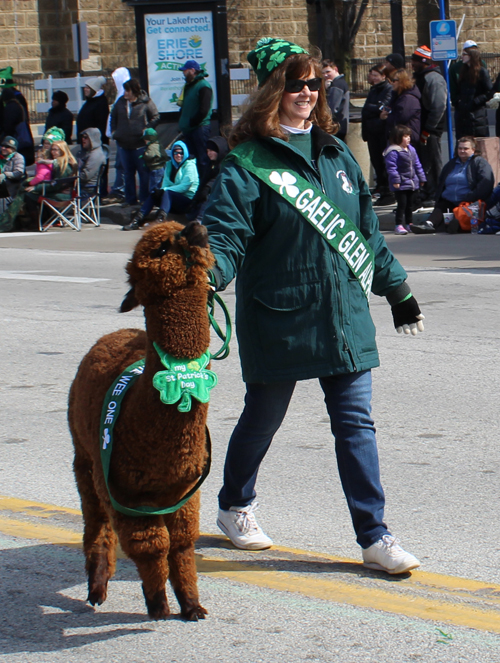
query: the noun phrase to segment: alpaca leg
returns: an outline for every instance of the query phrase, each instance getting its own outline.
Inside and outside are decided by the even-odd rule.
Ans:
[[[170,571],[169,579],[178,601],[181,608],[181,614],[186,620],[193,621],[206,618],[207,610],[200,605],[197,584],[197,575],[193,543],[186,547],[179,547],[170,550],[168,560]]]
[[[199,535],[199,493],[192,497],[187,504],[174,514],[165,517],[170,536],[170,551],[168,556],[169,570],[169,579],[181,608],[181,614],[185,619],[195,621],[205,618],[207,611],[200,605],[197,584],[197,574],[194,550],[194,544]]]
[[[77,484],[81,499],[84,522],[84,530],[83,543],[86,560],[86,569],[88,576],[88,601],[93,605],[100,605],[106,600],[108,581],[114,574],[116,562],[116,550],[117,538],[111,526],[108,515],[102,505],[95,490],[92,474],[92,461],[81,452],[77,452],[74,461],[74,470]]]
[[[130,518],[116,513],[116,528],[121,545],[125,553],[135,563],[142,582],[142,587],[149,616],[155,620],[166,619],[170,614],[169,608],[165,591],[165,586],[169,571],[167,559],[170,542],[168,531],[159,517],[143,518]]]

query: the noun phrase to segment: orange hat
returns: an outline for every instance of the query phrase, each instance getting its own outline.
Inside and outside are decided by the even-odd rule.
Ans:
[[[423,62],[427,60],[432,61],[432,54],[430,48],[424,45],[417,48],[412,55],[410,59]]]

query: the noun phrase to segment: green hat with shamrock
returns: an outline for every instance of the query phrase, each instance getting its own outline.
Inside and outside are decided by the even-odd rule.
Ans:
[[[248,53],[247,58],[257,76],[260,88],[263,85],[273,70],[279,66],[287,57],[297,54],[308,54],[308,51],[293,43],[279,38],[264,38],[259,40],[254,50]]]
[[[52,145],[52,143],[66,140],[65,133],[63,130],[58,127],[52,127],[47,130],[43,136],[43,141],[49,141]]]

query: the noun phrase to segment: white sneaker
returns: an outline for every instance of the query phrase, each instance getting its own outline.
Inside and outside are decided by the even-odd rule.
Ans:
[[[217,523],[218,527],[223,531],[237,548],[249,550],[259,550],[266,549],[272,546],[273,542],[263,531],[258,524],[253,512],[259,507],[255,501],[245,507],[231,507],[229,511],[219,509]]]
[[[402,574],[420,566],[420,562],[417,558],[403,550],[399,545],[399,540],[391,535],[387,534],[368,548],[362,550],[363,560],[363,565],[368,568],[385,571],[390,574]]]

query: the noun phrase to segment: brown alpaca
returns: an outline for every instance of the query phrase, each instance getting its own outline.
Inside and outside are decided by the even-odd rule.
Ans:
[[[131,517],[116,511],[110,502],[100,458],[100,422],[102,406],[107,390],[126,367],[146,356],[144,372],[126,394],[114,430],[114,439],[109,476],[110,491],[119,504],[127,507],[150,506],[160,509],[174,505],[195,485],[207,462],[205,427],[208,407],[193,398],[191,412],[179,412],[176,405],[164,405],[152,383],[153,376],[164,368],[152,342],[176,358],[198,358],[208,349],[210,336],[206,305],[208,289],[207,270],[213,263],[205,228],[194,222],[185,227],[172,221],[151,227],[139,241],[127,268],[131,287],[120,308],[124,313],[141,304],[144,308],[147,330],[123,329],[102,337],[82,360],[70,390],[68,420],[75,448],[74,471],[81,499],[84,522],[84,549],[89,590],[88,602],[101,605],[107,597],[107,585],[115,570],[117,536],[124,551],[136,564],[142,583],[148,614],[155,619],[166,619],[170,613],[165,591],[168,576],[181,608],[181,615],[190,621],[205,617],[206,611],[199,603],[194,552],[194,544],[199,535],[199,491],[178,511],[168,515]]]

